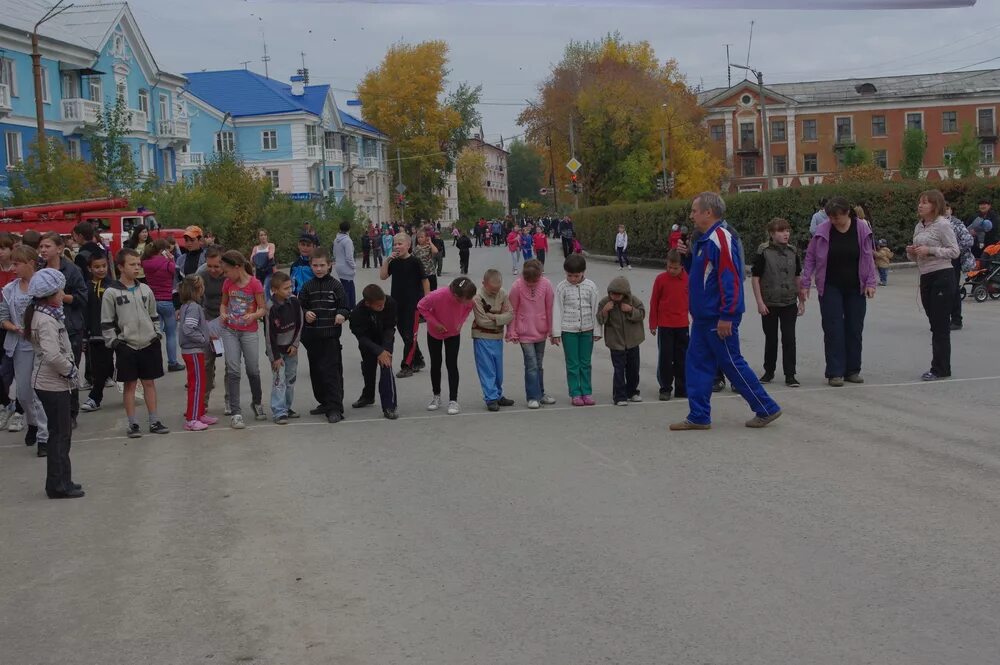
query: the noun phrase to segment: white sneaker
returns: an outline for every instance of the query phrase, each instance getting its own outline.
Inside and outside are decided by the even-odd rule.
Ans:
[[[13,412],[5,407],[0,407],[0,431],[6,428]]]
[[[629,397],[629,401],[636,403],[640,403],[644,400],[643,399],[638,393],[630,398]]]
[[[109,377],[109,378],[106,379],[105,383],[105,387],[108,388],[114,387],[116,385],[113,379]]]
[[[460,413],[460,407],[457,401],[450,401],[447,410],[448,415],[456,415]]]
[[[232,416],[231,421],[231,427],[234,429],[245,429],[245,424],[242,415],[237,414]]]
[[[7,429],[8,432],[19,432],[23,430],[25,426],[25,415],[20,413],[15,413],[10,417]]]
[[[100,405],[96,404],[93,399],[88,398],[85,402],[80,405],[80,410],[84,412],[91,412],[101,409]]]
[[[628,400],[619,400],[614,403],[616,407],[617,406],[628,406],[629,403]]]
[[[538,400],[529,400],[527,403],[527,408],[530,409],[538,409],[542,406]]]
[[[623,267],[619,266],[619,271],[623,271]]]
[[[224,407],[223,414],[225,416],[230,416],[232,415],[232,411],[228,404],[227,403]]]
[[[427,411],[435,411],[439,409],[442,401],[440,395],[434,395],[427,407]]]
[[[632,270],[632,266],[630,265],[627,266],[628,270]]]
[[[552,397],[546,394],[544,394],[540,400],[542,405],[551,405],[556,404],[556,400]]]

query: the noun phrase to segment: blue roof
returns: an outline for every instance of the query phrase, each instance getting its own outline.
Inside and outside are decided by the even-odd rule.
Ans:
[[[198,72],[188,74],[188,89],[195,95],[221,111],[230,113],[234,118],[285,113],[306,112],[321,116],[330,85],[306,86],[303,96],[291,95],[291,85],[270,79],[248,70],[226,70],[224,71]]]
[[[339,115],[342,123],[345,125],[353,127],[382,136],[385,135],[375,127],[338,108]]]

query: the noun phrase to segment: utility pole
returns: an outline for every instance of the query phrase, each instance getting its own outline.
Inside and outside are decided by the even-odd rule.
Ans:
[[[400,147],[397,141],[397,163],[398,181],[401,186],[403,184],[402,179],[401,161],[400,152]],[[402,200],[400,202],[400,220],[401,224],[405,223],[404,206]],[[401,197],[404,194],[400,194]]]
[[[763,81],[763,73],[749,67],[731,63],[731,67],[743,69],[755,75],[757,79],[760,102],[760,107],[762,131],[762,135],[763,175],[767,185],[767,189],[772,189],[770,162],[769,130],[767,117],[766,102]]]
[[[37,136],[40,159],[44,162],[46,157],[47,149],[47,140],[45,136],[45,126],[42,81],[42,68],[38,29],[44,23],[74,6],[70,4],[60,8],[64,0],[59,0],[54,6],[50,8],[34,26],[31,36],[33,81],[34,87]]]
[[[663,187],[664,196],[665,200],[669,200],[669,195],[667,187],[667,171],[666,148],[666,142],[665,138],[666,128],[661,128],[661,156]]]
[[[551,133],[551,129],[550,127],[546,143],[549,149],[550,163],[550,182],[553,200],[553,213],[558,215],[558,204],[556,180],[554,166],[554,160]]]
[[[573,115],[571,111],[569,119],[569,136],[571,159],[575,157],[575,148],[574,125]],[[579,209],[579,194],[574,190],[574,209]]]

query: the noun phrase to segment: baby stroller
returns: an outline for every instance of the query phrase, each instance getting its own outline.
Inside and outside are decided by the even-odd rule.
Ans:
[[[965,299],[970,292],[976,302],[985,302],[987,298],[1000,299],[1000,243],[995,243],[985,248],[974,269],[967,272],[965,281],[959,291],[961,299]]]

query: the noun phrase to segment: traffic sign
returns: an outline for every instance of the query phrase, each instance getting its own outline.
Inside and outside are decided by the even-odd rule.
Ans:
[[[582,167],[582,163],[578,161],[574,156],[567,162],[566,166],[569,171],[574,174]]]
[[[399,183],[396,187],[395,190],[398,194],[402,195],[403,194],[407,191],[407,187],[403,183]]]

